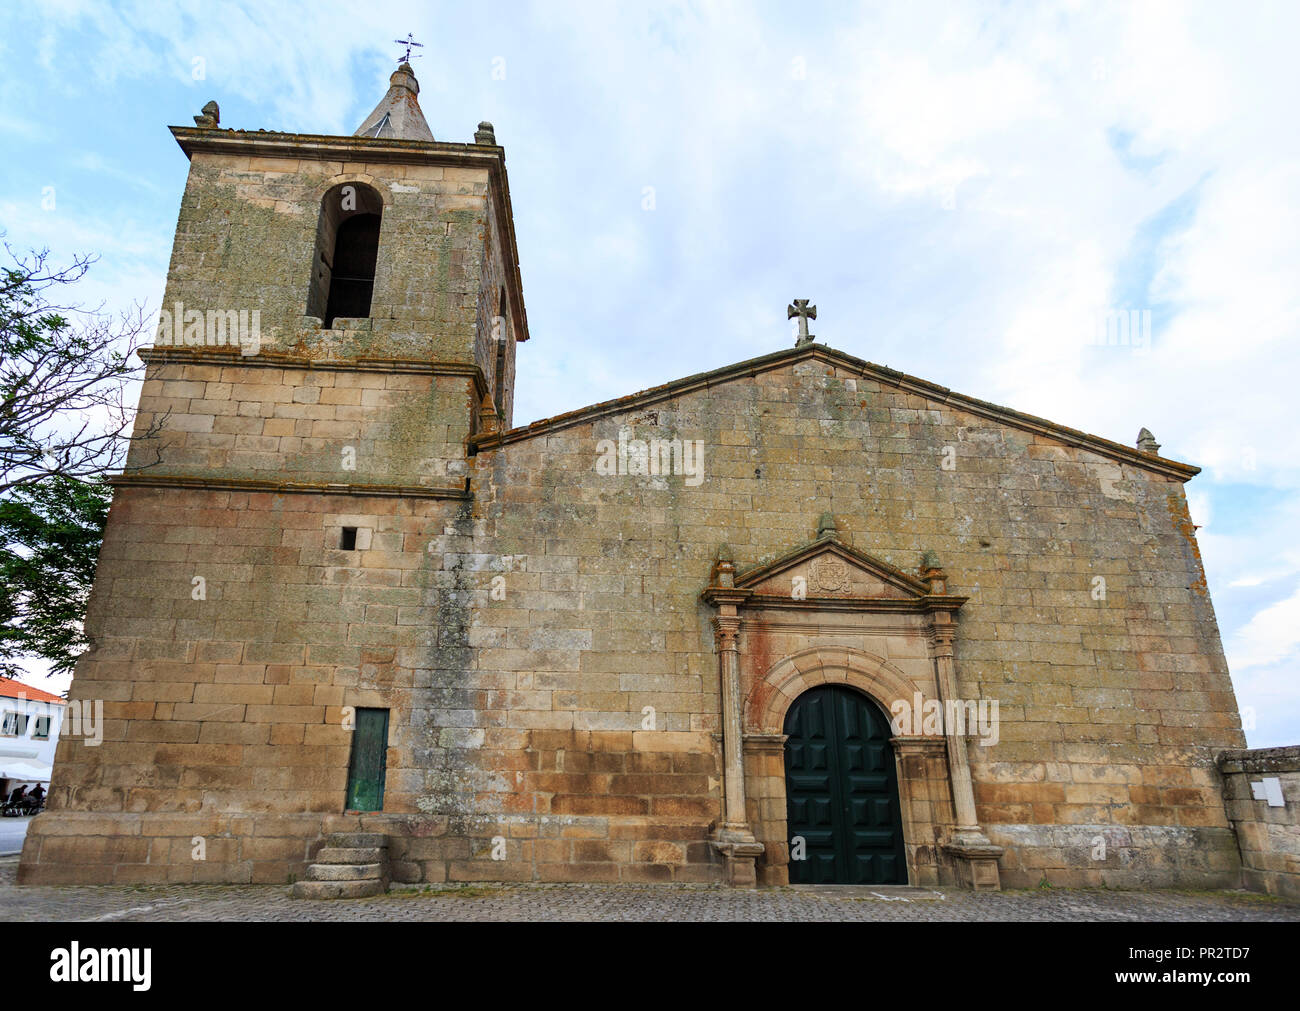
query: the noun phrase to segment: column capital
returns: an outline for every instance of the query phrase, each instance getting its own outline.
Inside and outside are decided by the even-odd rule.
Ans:
[[[932,656],[939,658],[952,658],[954,654],[954,645],[956,630],[953,625],[939,626],[932,625],[928,631],[928,641]]]
[[[718,640],[718,648],[722,650],[733,650],[737,648],[737,641],[741,625],[741,619],[737,616],[715,615],[711,621]]]

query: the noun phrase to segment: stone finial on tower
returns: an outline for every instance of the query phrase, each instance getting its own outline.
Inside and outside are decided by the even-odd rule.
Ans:
[[[197,127],[202,128],[217,128],[219,124],[219,107],[217,101],[210,101],[202,107],[201,114],[193,117]]]
[[[493,124],[490,122],[484,121],[479,123],[478,129],[475,133],[475,143],[481,145],[496,146],[497,142],[495,136]]]
[[[1143,453],[1158,454],[1161,445],[1156,441],[1153,435],[1147,428],[1143,427],[1140,431],[1137,439],[1136,448]]]
[[[817,309],[815,305],[809,306],[809,299],[795,299],[792,304],[787,307],[787,319],[798,317],[799,334],[796,340],[796,348],[814,342],[815,336],[809,333],[808,320],[817,318]]]
[[[821,514],[818,521],[817,538],[819,540],[825,537],[832,537],[837,536],[837,527],[833,515],[828,511]]]

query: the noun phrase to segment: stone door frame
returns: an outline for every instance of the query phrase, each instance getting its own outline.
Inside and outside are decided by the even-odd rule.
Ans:
[[[796,698],[817,684],[846,684],[866,694],[889,716],[895,700],[932,699],[942,702],[956,698],[954,615],[968,598],[948,595],[945,573],[928,553],[918,579],[843,543],[830,517],[824,515],[817,539],[777,560],[737,575],[726,546],[720,549],[702,599],[713,607],[721,693],[724,770],[723,815],[713,833],[713,844],[724,856],[727,882],[733,885],[788,884],[783,719]],[[901,735],[893,738],[909,883],[917,885],[951,883],[979,889],[999,888],[997,860],[1002,850],[990,842],[977,821],[965,741],[948,726],[943,735]],[[825,641],[872,620],[912,637],[924,630],[932,676],[919,679],[867,650]],[[752,669],[756,657],[741,658],[741,641],[759,641],[773,625],[782,625],[808,644],[760,670]],[[776,592],[790,573],[832,593],[822,597]]]

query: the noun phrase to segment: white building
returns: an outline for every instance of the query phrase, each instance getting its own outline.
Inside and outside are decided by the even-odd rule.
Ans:
[[[0,798],[7,799],[10,793],[20,786],[34,787],[38,783],[48,791],[53,759],[66,708],[65,700],[47,691],[9,679],[0,679]]]

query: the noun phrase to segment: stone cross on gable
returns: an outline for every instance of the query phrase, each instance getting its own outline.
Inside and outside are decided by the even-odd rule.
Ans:
[[[799,317],[799,333],[795,346],[799,347],[812,342],[816,338],[808,332],[808,319],[817,319],[817,309],[815,305],[809,307],[809,299],[795,299],[792,304],[788,306],[787,319]]]

